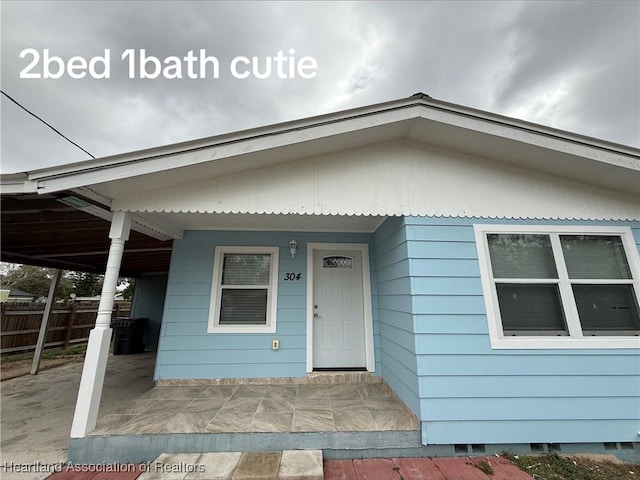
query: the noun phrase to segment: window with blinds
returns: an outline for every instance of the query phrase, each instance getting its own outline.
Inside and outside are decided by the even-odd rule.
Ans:
[[[275,289],[277,285],[277,248],[265,247],[216,247],[214,267],[214,283],[212,287],[212,297],[210,317],[210,331],[245,332],[258,332],[275,331]]]
[[[549,235],[516,234],[492,234],[487,237],[494,280],[501,314],[504,335],[530,334],[539,335],[569,335],[559,289],[559,280]]]
[[[629,229],[619,229],[620,233],[612,234],[605,229],[594,228],[590,231],[576,233],[577,229],[520,227],[509,231],[509,226],[479,226],[475,227],[478,242],[479,260],[486,263],[482,266],[483,282],[489,294],[485,300],[488,313],[495,315],[497,323],[495,331],[498,337],[564,337],[569,339],[599,337],[636,337],[640,335],[640,321],[638,293],[638,255]]]
[[[617,236],[571,235],[560,235],[560,241],[568,275],[584,335],[597,335],[634,334],[640,331],[640,318],[638,314],[638,305],[635,299],[632,275],[621,238]]]

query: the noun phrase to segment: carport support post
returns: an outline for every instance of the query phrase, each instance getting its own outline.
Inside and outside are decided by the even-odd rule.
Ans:
[[[82,438],[95,429],[105,374],[112,330],[110,326],[114,300],[125,241],[128,240],[131,222],[130,216],[123,212],[115,212],[113,216],[109,235],[111,242],[95,327],[90,332],[84,364],[71,431],[71,438]]]
[[[33,375],[37,374],[39,369],[42,352],[44,348],[54,302],[55,300],[55,293],[59,285],[62,274],[62,270],[58,269],[54,269],[54,274],[51,280],[47,301],[43,314],[35,351],[30,372]]]

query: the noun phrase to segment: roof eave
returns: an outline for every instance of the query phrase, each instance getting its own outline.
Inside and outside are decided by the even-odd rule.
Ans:
[[[65,165],[36,170],[23,174],[3,175],[1,179],[3,193],[52,192],[102,183],[166,170],[167,164],[163,159],[172,155],[171,168],[185,167],[220,159],[314,140],[318,138],[348,133],[374,125],[378,126],[419,117],[435,120],[440,115],[449,119],[445,122],[473,130],[483,125],[496,131],[511,132],[512,140],[521,135],[529,135],[528,142],[579,156],[585,156],[604,165],[640,172],[640,149],[592,138],[433,99],[423,94],[417,94],[410,97],[363,107],[227,134]],[[197,153],[214,147],[217,151],[209,155]],[[538,139],[544,139],[544,144]]]
[[[37,191],[37,182],[30,180],[27,173],[14,173],[10,174],[0,174],[0,193],[5,194],[34,193]]]
[[[257,138],[307,129],[369,115],[382,113],[386,111],[409,107],[419,104],[421,99],[407,98],[311,117],[300,119],[197,139],[119,154],[88,160],[34,170],[27,172],[30,179],[54,178],[61,175],[72,174],[103,168],[109,168],[147,159],[166,156],[187,151],[191,151],[250,140]]]

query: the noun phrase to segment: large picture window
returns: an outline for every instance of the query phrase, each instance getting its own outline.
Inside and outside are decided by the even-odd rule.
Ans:
[[[278,252],[277,247],[216,247],[215,252],[213,278],[209,320],[209,332],[244,333],[275,333],[276,313]]]
[[[523,227],[476,225],[475,230],[492,346],[499,348],[555,348],[640,347],[640,320],[638,294],[638,255],[630,229],[623,228]]]

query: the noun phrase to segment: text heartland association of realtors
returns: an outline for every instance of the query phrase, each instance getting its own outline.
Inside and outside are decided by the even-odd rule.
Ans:
[[[200,49],[197,54],[190,49],[184,57],[170,56],[162,58],[152,55],[148,55],[145,49],[125,49],[119,58],[125,67],[130,79],[219,79],[221,74],[221,65],[218,58],[207,54],[206,49]],[[18,55],[29,63],[20,72],[20,79],[59,79],[65,77],[76,79],[86,78],[103,79],[111,79],[111,49],[105,49],[103,54],[88,58],[81,56],[73,56],[67,59],[49,53],[49,49],[38,50],[33,48],[25,48]],[[315,58],[310,56],[296,57],[295,49],[291,48],[286,52],[279,50],[274,56],[258,57],[237,56],[230,61],[227,71],[233,77],[239,79],[253,78],[258,79],[278,78],[283,79],[313,79],[318,73],[318,64]]]

